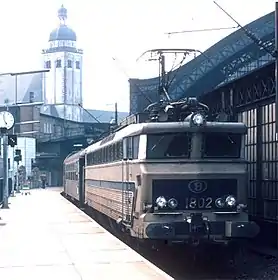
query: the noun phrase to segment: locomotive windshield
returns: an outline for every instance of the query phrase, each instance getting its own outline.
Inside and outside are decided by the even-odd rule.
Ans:
[[[203,156],[207,158],[221,157],[240,158],[242,134],[227,133],[205,133],[203,136]]]
[[[147,135],[147,159],[184,158],[190,158],[190,153],[192,134],[183,132],[181,133],[155,134],[151,134]],[[239,158],[241,153],[241,148],[242,134],[237,133],[217,132],[209,132],[203,133],[202,158]]]
[[[191,138],[189,133],[183,133],[156,134],[151,134],[147,136],[147,158],[150,159],[176,158],[188,158],[189,156],[190,144]]]

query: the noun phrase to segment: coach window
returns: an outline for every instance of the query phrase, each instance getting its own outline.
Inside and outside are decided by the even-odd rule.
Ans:
[[[105,149],[103,148],[101,148],[101,152],[100,163],[104,163],[105,155]]]
[[[104,148],[105,152],[104,163],[107,163],[108,161],[108,146],[107,146]]]
[[[102,149],[101,149],[97,151],[98,155],[98,164],[102,163]]]
[[[108,163],[110,160],[110,151],[109,146],[106,146],[106,158],[105,162]]]
[[[101,149],[97,151],[97,155],[98,155],[97,159],[97,163],[99,164],[102,163],[102,149]]]
[[[122,160],[123,156],[123,142],[121,141],[119,142],[118,143],[118,156],[119,160]]]
[[[96,163],[96,153],[95,152],[91,153],[92,157],[91,156],[91,161],[90,165],[92,165]]]
[[[116,143],[114,144],[113,145],[114,159],[114,161],[116,161],[120,158],[118,158],[118,153],[117,146],[118,148],[117,143]]]
[[[98,160],[98,151],[94,151],[96,152],[93,152],[93,160],[92,165],[97,164]]]
[[[111,158],[111,145],[107,146],[107,155],[106,162],[108,163],[112,161]]]
[[[87,165],[91,165],[90,161],[91,161],[92,154],[88,154],[87,157]]]
[[[111,151],[112,149],[112,157],[113,161],[116,161],[116,144],[114,144],[116,143],[112,144]]]
[[[99,164],[102,164],[103,163],[104,155],[104,150],[102,147],[99,151]]]
[[[100,151],[98,150],[94,152],[94,164],[99,164],[100,160]]]
[[[92,165],[97,164],[97,154],[98,156],[97,151],[96,151],[94,152],[93,153],[93,158]]]
[[[107,147],[103,147],[103,163],[106,163],[107,151]]]
[[[109,145],[109,162],[113,162],[114,160],[114,154],[113,149],[114,151],[113,147],[113,144]]]
[[[104,155],[104,150],[102,147],[99,151],[99,164],[102,164],[103,163]]]
[[[107,163],[108,161],[109,151],[108,150],[108,146],[107,146],[103,149],[105,149],[105,154],[104,163]]]
[[[105,163],[109,162],[109,153],[108,146],[107,146],[103,149],[105,149],[105,157],[104,161]]]

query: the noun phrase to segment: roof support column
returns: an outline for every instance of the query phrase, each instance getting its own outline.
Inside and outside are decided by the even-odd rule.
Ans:
[[[276,2],[275,5],[275,53],[275,75],[276,99],[276,106],[275,110],[276,114],[276,134],[278,134],[278,2]]]

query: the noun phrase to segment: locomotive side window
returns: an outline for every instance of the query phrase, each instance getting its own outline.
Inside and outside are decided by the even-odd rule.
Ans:
[[[189,133],[171,133],[169,134],[151,134],[147,135],[147,158],[150,159],[176,158],[188,158],[190,154],[190,146],[191,138]]]
[[[203,156],[207,158],[210,157],[224,157],[239,158],[241,153],[242,134],[226,133],[207,133],[203,135],[204,144],[203,142]]]
[[[125,148],[123,144],[123,146],[126,150],[126,154],[129,159],[138,159],[139,145],[139,136],[132,136],[134,137],[130,137],[126,138],[126,144]]]
[[[117,141],[119,142],[112,143],[109,145],[102,147],[101,147],[97,150],[87,154],[87,164],[88,166],[93,165],[103,164],[112,162],[121,161],[123,157],[123,141]],[[134,159],[138,158],[139,136],[135,136],[133,137],[129,137],[128,142],[129,143],[128,148],[129,156]]]
[[[139,142],[140,136],[136,136],[132,138],[133,140],[133,149],[132,151],[133,155],[133,159],[138,159],[139,147]]]

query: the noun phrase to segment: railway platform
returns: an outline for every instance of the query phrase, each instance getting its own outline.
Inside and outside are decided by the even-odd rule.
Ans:
[[[146,279],[158,280],[173,279],[141,256],[108,232],[84,213],[60,195],[62,188],[51,188],[44,190],[31,190],[31,195],[19,195],[10,198],[10,209],[0,209],[0,279],[10,280],[29,279],[27,280],[48,279],[56,280],[65,279],[69,280],[106,279],[122,279],[142,280]]]

